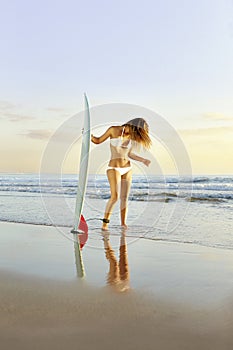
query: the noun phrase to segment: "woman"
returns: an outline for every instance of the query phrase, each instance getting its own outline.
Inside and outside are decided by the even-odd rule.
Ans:
[[[129,160],[132,159],[143,163],[144,165],[149,166],[150,160],[138,156],[134,152],[140,145],[148,149],[151,145],[151,140],[149,136],[149,126],[143,118],[135,118],[120,126],[111,126],[102,136],[98,137],[91,135],[91,141],[96,144],[100,144],[110,137],[111,158],[107,168],[107,175],[110,186],[111,196],[106,206],[103,222],[102,230],[107,230],[113,208],[120,195],[121,224],[123,228],[127,228],[126,222],[127,204],[132,178],[132,168]]]

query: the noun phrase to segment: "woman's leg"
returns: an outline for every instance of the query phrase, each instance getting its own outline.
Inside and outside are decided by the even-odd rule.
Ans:
[[[120,201],[121,219],[121,225],[126,228],[127,228],[126,222],[128,205],[128,199],[131,185],[132,179],[132,170],[130,170],[130,171],[123,175],[122,174],[121,181],[121,192],[120,196],[121,202]]]
[[[108,171],[107,169],[107,175],[110,186],[111,196],[108,202],[107,203],[105,210],[104,218],[108,220],[109,220],[112,213],[113,208],[119,197],[119,187],[121,179],[121,175],[120,174],[117,170],[113,169],[109,169]],[[108,223],[103,222],[102,229],[107,231]]]
[[[120,245],[120,256],[119,263],[120,279],[123,281],[128,281],[129,279],[129,271],[128,262],[127,245],[126,238],[124,232],[123,233],[121,236]]]
[[[103,238],[104,242],[105,254],[107,259],[109,262],[109,271],[107,277],[107,283],[114,286],[118,284],[116,283],[119,283],[119,266],[114,251],[111,246],[110,243],[109,238],[105,237]]]

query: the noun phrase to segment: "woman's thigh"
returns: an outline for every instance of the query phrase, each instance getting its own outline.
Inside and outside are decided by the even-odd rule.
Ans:
[[[115,197],[118,197],[119,193],[119,189],[121,181],[121,176],[117,170],[113,169],[109,169],[107,172],[107,175],[110,186],[111,195]]]
[[[132,180],[132,170],[131,170],[122,176],[121,177],[121,196],[122,198],[126,198],[128,197],[131,186]]]

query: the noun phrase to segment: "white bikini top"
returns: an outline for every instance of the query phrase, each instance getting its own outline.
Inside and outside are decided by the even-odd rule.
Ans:
[[[124,132],[125,127],[123,127],[122,133],[120,137],[110,139],[111,158],[112,159],[117,159],[121,158],[124,159],[128,159],[128,155],[130,151],[131,145],[131,140],[129,139],[125,139],[123,138]]]
[[[115,147],[130,148],[131,142],[131,140],[128,140],[128,139],[124,141],[123,137],[124,133],[125,127],[123,127],[122,133],[120,137],[115,138],[111,138],[110,140],[110,144]]]

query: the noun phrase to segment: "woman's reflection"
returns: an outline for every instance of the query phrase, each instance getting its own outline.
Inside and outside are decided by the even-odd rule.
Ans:
[[[103,232],[103,237],[105,252],[106,257],[109,262],[109,271],[107,275],[107,284],[119,292],[125,292],[130,289],[129,284],[129,273],[128,260],[127,247],[125,231],[122,231],[120,240],[119,255],[119,262],[118,262],[114,251],[111,246],[109,238],[109,232]]]

